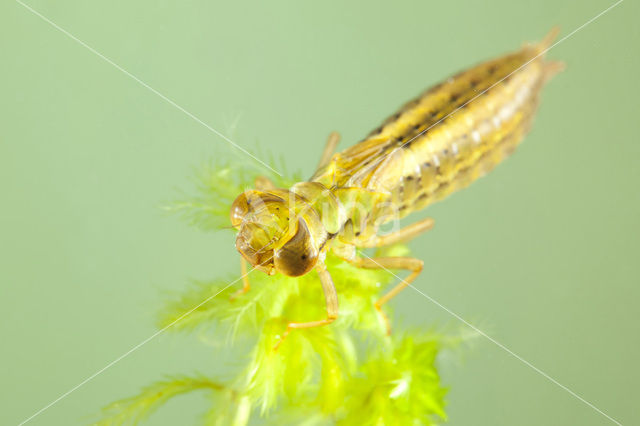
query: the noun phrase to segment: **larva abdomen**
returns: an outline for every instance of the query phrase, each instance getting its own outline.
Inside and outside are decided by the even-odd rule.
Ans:
[[[467,185],[490,170],[512,152],[529,129],[538,104],[539,94],[544,84],[560,67],[559,63],[546,61],[543,54],[553,35],[549,35],[541,44],[523,46],[521,50],[481,64],[457,74],[408,103],[362,142],[337,155],[334,160],[333,169],[338,171],[338,185],[363,188],[390,193],[392,201],[401,205],[403,216],[428,205]]]

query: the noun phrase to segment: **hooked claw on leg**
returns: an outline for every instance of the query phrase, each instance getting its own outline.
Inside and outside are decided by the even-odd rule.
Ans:
[[[389,319],[382,309],[382,306],[376,302],[374,306],[376,310],[381,317],[384,323],[386,332],[386,335],[389,336],[391,335],[391,324]]]

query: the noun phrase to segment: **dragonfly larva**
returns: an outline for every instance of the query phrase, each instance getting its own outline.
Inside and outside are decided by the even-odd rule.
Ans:
[[[486,173],[511,153],[529,129],[539,100],[539,94],[546,81],[563,67],[561,63],[546,60],[543,55],[557,32],[553,30],[541,43],[526,45],[518,51],[483,63],[460,73],[435,86],[404,106],[359,143],[337,154],[332,153],[339,139],[337,133],[331,133],[317,171],[308,181],[298,183],[287,189],[275,188],[266,177],[257,179],[255,190],[246,191],[237,197],[231,208],[231,223],[238,230],[236,246],[243,258],[243,270],[247,270],[245,260],[255,267],[271,275],[277,272],[290,276],[304,275],[314,269],[319,273],[326,300],[327,317],[316,321],[289,323],[285,335],[292,329],[315,327],[331,323],[338,317],[338,298],[331,277],[324,264],[326,253],[330,250],[339,257],[359,267],[372,269],[383,268],[409,270],[410,275],[375,302],[375,307],[383,316],[381,307],[415,279],[423,269],[423,261],[410,257],[360,257],[355,248],[379,247],[408,240],[432,228],[434,219],[428,218],[383,236],[379,231],[383,224],[423,208],[472,182]],[[242,293],[249,290],[249,282],[245,277]]]

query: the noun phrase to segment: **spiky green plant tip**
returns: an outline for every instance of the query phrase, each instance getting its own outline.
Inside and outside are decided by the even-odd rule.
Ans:
[[[329,326],[294,331],[274,350],[289,320],[304,321],[321,318],[326,314],[319,277],[314,272],[298,278],[271,276],[255,271],[250,274],[251,290],[235,298],[231,297],[238,289],[225,287],[233,280],[194,281],[182,295],[169,302],[159,314],[159,327],[175,323],[168,329],[174,332],[196,330],[232,348],[242,343],[253,345],[245,367],[236,372],[236,378],[225,383],[203,376],[170,378],[144,388],[139,395],[116,402],[107,407],[101,425],[137,424],[172,397],[189,392],[203,391],[211,394],[211,408],[202,422],[209,425],[246,425],[256,415],[278,424],[400,425],[419,424],[429,425],[446,419],[445,394],[436,365],[440,350],[454,340],[434,333],[401,331],[395,327],[392,337],[386,336],[384,323],[372,304],[394,277],[384,271],[360,269],[329,255],[327,265],[334,279],[340,299],[340,318]],[[237,168],[206,166],[197,175],[198,194],[175,203],[167,208],[184,217],[192,225],[209,230],[228,226],[228,206],[240,192],[251,186],[257,174]],[[384,255],[403,255],[409,251],[404,245],[386,248]],[[292,182],[275,178],[278,185],[287,186]]]

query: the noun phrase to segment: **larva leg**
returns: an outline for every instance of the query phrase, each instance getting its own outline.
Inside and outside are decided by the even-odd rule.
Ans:
[[[329,162],[334,151],[336,147],[340,140],[340,133],[333,131],[335,132],[331,132],[327,140],[326,145],[323,152],[319,163],[317,169],[325,165]]]
[[[241,256],[241,275],[243,284],[243,288],[237,291],[229,297],[231,301],[232,301],[238,297],[246,293],[250,290],[250,283],[248,279],[247,263],[245,259]]]
[[[337,293],[331,277],[323,263],[317,267],[320,278],[326,302],[327,317],[321,320],[297,323],[298,322],[291,322],[287,324],[287,328],[278,342],[273,349],[277,350],[284,340],[292,330],[297,329],[313,328],[329,324],[337,319],[339,307],[338,302]]]
[[[426,218],[413,224],[407,226],[397,231],[387,235],[374,237],[359,246],[366,248],[388,246],[397,243],[406,242],[414,238],[419,235],[432,229],[434,225],[434,220],[431,218]]]
[[[275,185],[268,177],[264,176],[257,176],[254,183],[257,190],[264,190],[275,189],[276,187]]]
[[[423,261],[419,259],[408,257],[381,257],[379,258],[357,258],[350,262],[356,266],[367,269],[405,269],[411,271],[410,275],[399,283],[388,292],[375,302],[374,306],[382,316],[386,325],[387,334],[391,334],[391,328],[389,320],[382,310],[382,305],[394,297],[413,282],[421,272],[423,268]]]

